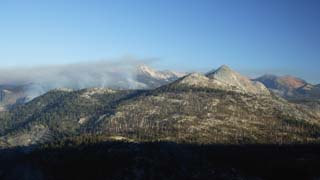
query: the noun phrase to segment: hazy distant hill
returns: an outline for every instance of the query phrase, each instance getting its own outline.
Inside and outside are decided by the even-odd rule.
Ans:
[[[51,91],[39,97],[24,105],[19,106],[9,111],[0,114],[0,130],[2,146],[12,146],[36,144],[55,140],[62,137],[75,136],[81,134],[98,134],[114,139],[122,139],[130,141],[170,141],[177,142],[210,143],[242,144],[247,143],[306,143],[319,141],[320,133],[320,112],[306,106],[290,103],[283,99],[272,94],[261,84],[252,81],[227,67],[223,66],[211,74],[204,75],[200,74],[191,74],[153,90],[115,90],[100,88],[93,88],[74,91],[64,90],[57,90]]]
[[[282,76],[268,75],[264,75],[254,80],[261,82],[262,83],[269,89],[275,93],[287,99],[294,100],[307,100],[320,99],[320,90],[319,85],[313,85],[299,78],[294,77],[290,76]]]

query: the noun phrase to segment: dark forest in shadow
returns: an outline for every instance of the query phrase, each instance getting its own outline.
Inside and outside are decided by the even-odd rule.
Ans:
[[[115,179],[315,179],[320,177],[320,145],[208,145],[180,144],[168,142],[161,142],[139,143],[113,141],[90,144],[81,144],[75,145],[71,142],[64,141],[64,143],[45,146],[37,148],[30,152],[25,152],[23,148],[2,150],[0,157],[0,179]]]

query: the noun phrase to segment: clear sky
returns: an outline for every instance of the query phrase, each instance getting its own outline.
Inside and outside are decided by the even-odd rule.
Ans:
[[[129,55],[139,58],[157,58],[153,66],[165,69],[190,70],[208,70],[226,64],[248,75],[254,75],[266,73],[292,74],[306,79],[313,82],[320,82],[320,0],[193,0],[52,0],[0,0],[0,59],[1,67],[14,66],[31,66],[43,64],[58,64],[116,58]]]

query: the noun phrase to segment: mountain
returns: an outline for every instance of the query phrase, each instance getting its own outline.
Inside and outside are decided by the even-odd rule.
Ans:
[[[138,82],[145,84],[146,88],[156,88],[169,83],[182,77],[186,75],[185,73],[181,73],[173,71],[157,71],[145,65],[139,65],[137,68],[136,77],[138,78],[136,78]]]
[[[6,112],[2,112],[0,119],[1,124],[0,135],[5,135],[4,138],[7,143],[14,145],[21,145],[36,144],[36,143],[49,141],[62,136],[75,135],[75,132],[80,132],[83,124],[87,124],[93,118],[95,119],[103,112],[107,114],[116,102],[130,94],[130,91],[119,91],[103,88],[91,88],[76,91],[72,91],[67,89],[59,89],[53,90],[23,105],[18,106]]]
[[[307,85],[307,82],[301,79],[295,77],[289,76],[280,76],[280,77],[273,75],[265,75],[256,79],[256,80],[261,82],[271,89],[277,89],[289,91],[297,89],[306,85]]]
[[[254,80],[263,83],[266,87],[275,93],[287,99],[292,100],[299,100],[316,99],[320,99],[320,88],[307,82],[306,81],[299,78],[294,77],[290,76],[281,76],[269,75],[265,75],[261,77],[260,77]]]
[[[186,76],[179,80],[179,84],[184,85],[195,87],[203,87],[215,89],[219,89],[229,91],[233,91],[245,93],[264,95],[270,95],[270,93],[266,87],[262,84],[258,82],[252,81],[246,77],[234,71],[227,66],[224,65],[219,68],[204,75],[197,73],[193,73]]]
[[[268,96],[269,92],[266,87],[262,84],[257,82],[251,81],[249,78],[245,77],[238,73],[232,70],[227,66],[224,65],[215,71],[211,73],[207,74],[207,77],[221,83],[222,84],[227,84],[225,85],[236,87],[241,91],[249,93],[260,94],[264,94]]]
[[[267,87],[271,89],[278,90],[283,93],[288,95],[293,93],[293,91],[304,86],[308,84],[307,82],[301,79],[290,76],[280,76],[280,77],[273,75],[264,75],[254,80],[261,82]]]
[[[224,66],[211,73],[204,75],[194,73],[183,77],[173,82],[152,90],[116,90],[101,88],[95,88],[71,91],[62,89],[51,91],[23,105],[19,105],[9,111],[0,113],[0,143],[4,147],[35,145],[55,141],[65,137],[72,137],[89,134],[100,135],[107,139],[138,142],[161,141],[213,144],[278,144],[319,142],[320,134],[320,112],[299,104],[291,103],[279,97],[269,93],[264,86],[251,81],[228,68]]]

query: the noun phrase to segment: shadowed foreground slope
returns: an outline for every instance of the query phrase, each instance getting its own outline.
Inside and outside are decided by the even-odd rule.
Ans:
[[[284,146],[270,145],[207,145],[181,144],[166,142],[142,143],[135,143],[115,141],[103,142],[93,144],[66,140],[47,145],[28,154],[9,151],[1,153],[0,178],[4,179],[312,179],[320,177],[320,145],[288,145]]]

